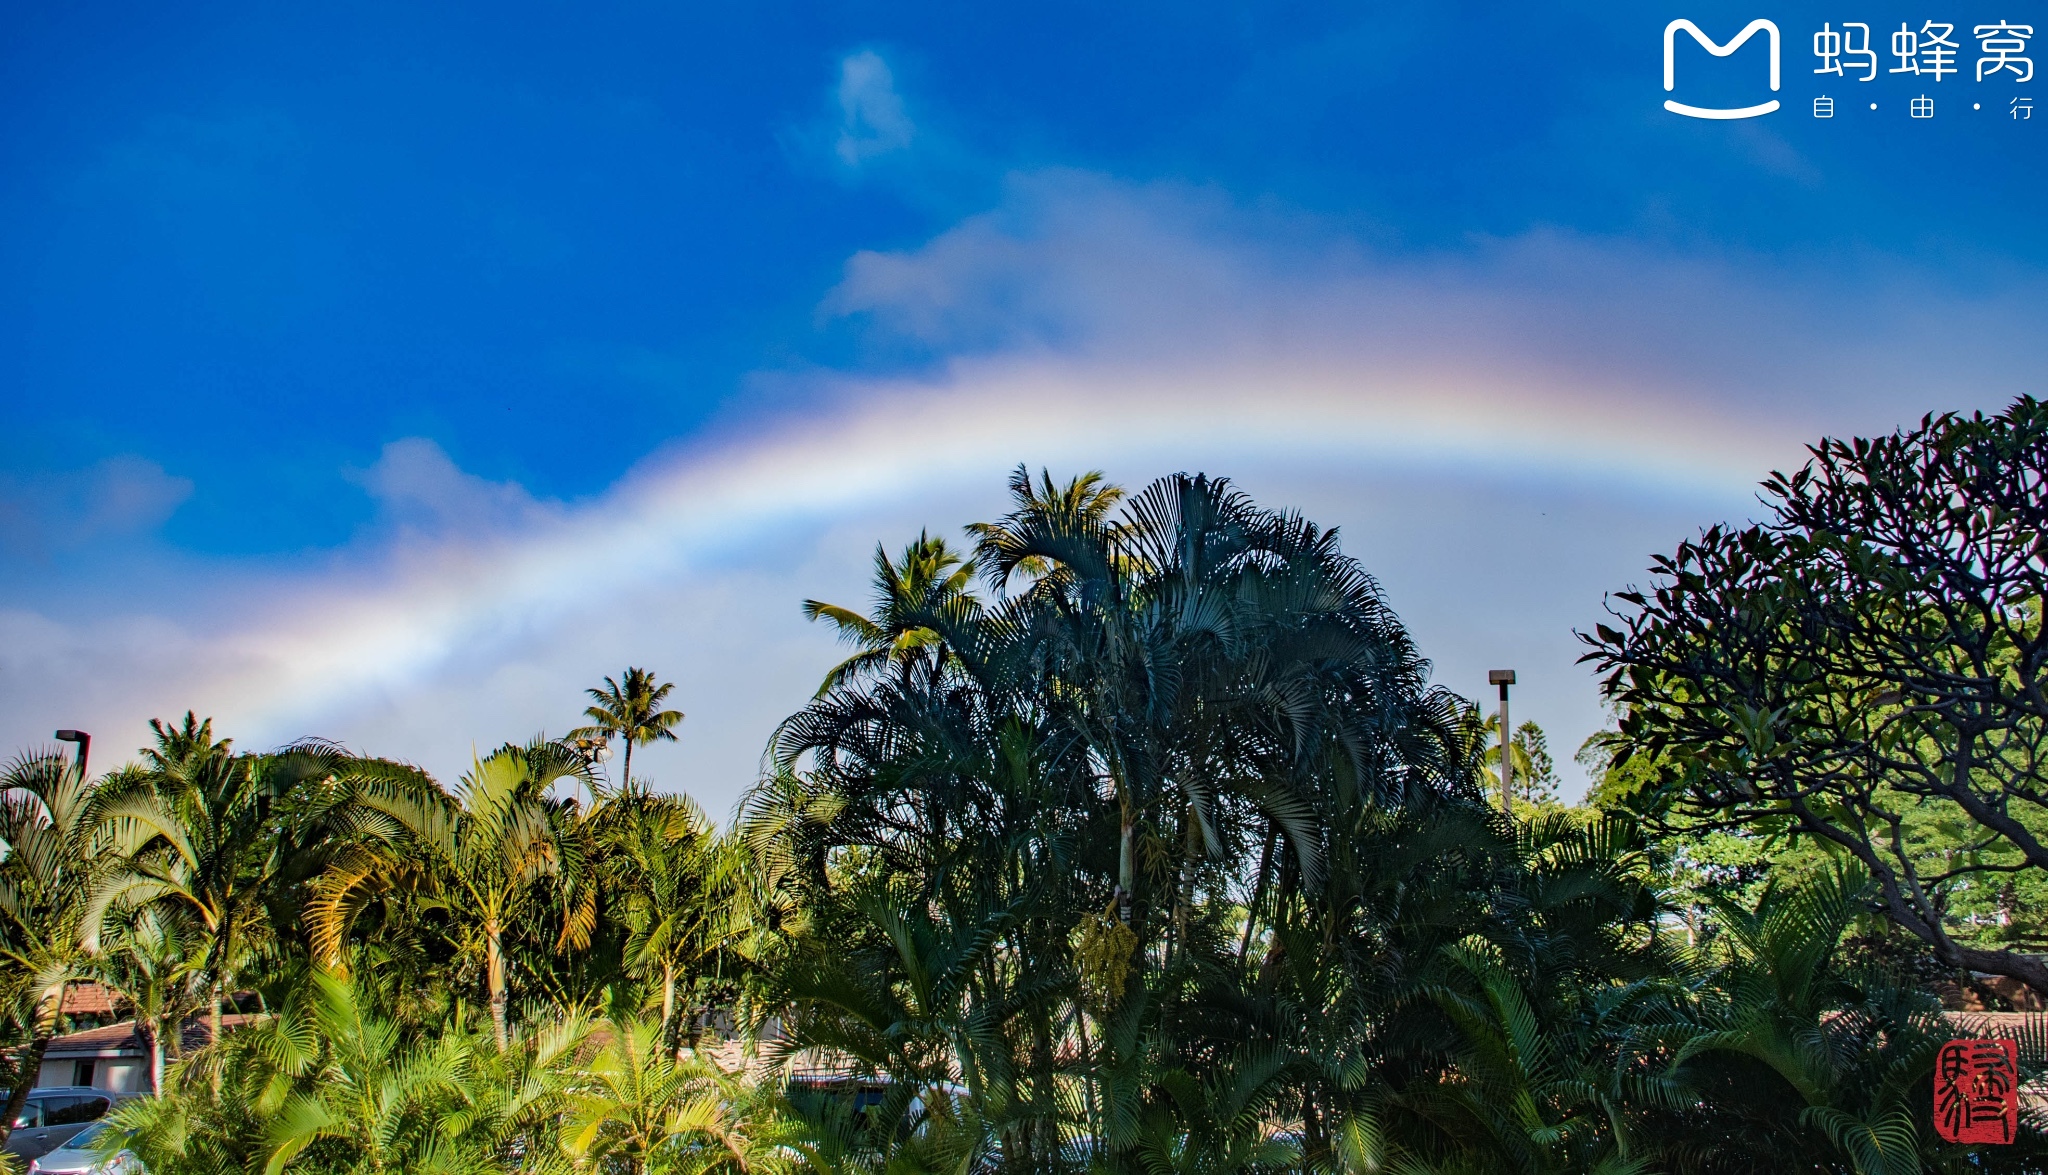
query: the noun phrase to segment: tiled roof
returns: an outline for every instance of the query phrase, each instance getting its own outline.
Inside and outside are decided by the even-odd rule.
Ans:
[[[51,1057],[68,1054],[95,1055],[113,1052],[131,1052],[140,1055],[145,1049],[132,1021],[118,1023],[59,1036],[52,1040],[44,1056]]]
[[[61,1010],[63,1014],[73,1016],[87,1015],[110,1016],[114,1011],[114,992],[97,982],[86,981],[72,984],[66,987]]]
[[[133,1020],[55,1037],[45,1053],[46,1059],[67,1056],[144,1055],[148,1050]],[[190,1052],[202,1047],[210,1040],[211,1026],[208,1018],[202,1015],[188,1019],[182,1027],[181,1044],[183,1052]],[[228,1014],[222,1017],[224,1032],[259,1019],[256,1015]]]

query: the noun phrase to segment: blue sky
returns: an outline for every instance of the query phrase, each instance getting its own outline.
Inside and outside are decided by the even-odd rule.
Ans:
[[[474,745],[567,726],[582,685],[634,662],[676,678],[692,719],[649,767],[722,811],[747,781],[771,723],[800,701],[835,650],[795,614],[804,595],[859,599],[867,550],[998,509],[1001,473],[1021,460],[1130,482],[1200,466],[1345,529],[1454,688],[1481,693],[1486,666],[1518,662],[1533,715],[1566,754],[1601,718],[1569,636],[1660,547],[1750,507],[1748,487],[1807,440],[2042,393],[2046,119],[2009,117],[2038,83],[1972,77],[1977,23],[2044,23],[2038,2],[1941,0],[1948,8],[1614,4],[817,6],[357,5],[325,14],[235,4],[15,6],[0,51],[0,742],[21,747],[78,724],[123,750],[150,714],[211,710],[248,744],[319,733],[458,773]],[[1681,15],[1722,39],[1759,15],[1783,28],[1783,111],[1757,120],[1702,122],[1662,110],[1660,32]],[[1962,73],[1859,81],[1814,74],[1811,36],[1824,20],[1891,29],[1953,22]],[[1722,62],[1683,47],[1686,99],[1746,103],[1762,71],[1762,39]]]

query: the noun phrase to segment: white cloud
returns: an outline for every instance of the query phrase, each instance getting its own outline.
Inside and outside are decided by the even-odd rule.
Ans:
[[[857,253],[824,305],[834,313],[868,318],[881,330],[951,353],[1040,351],[1170,365],[1192,351],[1286,365],[1337,359],[1358,371],[1470,375],[1493,383],[1518,375],[1633,400],[1678,397],[1728,415],[1767,415],[1804,433],[1823,428],[1884,428],[1926,409],[1998,404],[2039,387],[2048,339],[2032,327],[2032,310],[2048,292],[2039,275],[1990,274],[1966,290],[1956,274],[1915,271],[1881,255],[1770,257],[1733,250],[1703,256],[1540,228],[1510,239],[1474,239],[1461,249],[1418,253],[1378,249],[1313,218],[1236,205],[1215,190],[1170,183],[1131,186],[1093,173],[1053,170],[1013,176],[1002,205],[967,219],[914,250]]]
[[[910,147],[916,127],[906,113],[902,97],[896,91],[893,73],[885,60],[872,50],[861,50],[842,59],[837,95],[841,118],[835,152],[847,167],[855,167],[878,156]]]
[[[350,477],[379,503],[383,523],[413,537],[444,538],[465,540],[535,528],[560,519],[560,508],[537,501],[523,487],[510,483],[495,483],[460,470],[437,444],[430,439],[413,437],[387,443],[376,463]]]
[[[1317,222],[1239,209],[1209,192],[1052,172],[1017,178],[1005,203],[907,252],[855,256],[826,308],[955,357],[919,377],[809,376],[801,411],[728,423],[718,434],[657,454],[595,502],[562,505],[463,473],[428,441],[397,441],[357,481],[382,502],[382,522],[352,546],[285,565],[172,565],[111,604],[22,606],[0,614],[0,745],[37,741],[59,724],[91,728],[111,750],[140,737],[143,719],[198,707],[251,746],[317,733],[457,774],[472,749],[574,724],[583,687],[635,663],[677,681],[683,741],[635,758],[660,780],[725,811],[752,777],[772,725],[805,699],[839,650],[796,611],[805,596],[863,601],[868,552],[929,527],[940,533],[1001,510],[1001,476],[1019,460],[1062,473],[1097,467],[1130,484],[1180,468],[1232,475],[1262,502],[1304,508],[1377,573],[1449,686],[1477,695],[1487,668],[1512,664],[1522,675],[1516,713],[1545,723],[1562,760],[1602,716],[1570,632],[1597,619],[1601,596],[1696,526],[1742,515],[1755,480],[1819,431],[1883,430],[1927,408],[1995,405],[2023,387],[2042,359],[2038,332],[2016,329],[2032,289],[1983,291],[1966,303],[1878,262],[1860,262],[1847,281],[1753,258],[1693,258],[1543,232],[1428,258],[1384,256]]]

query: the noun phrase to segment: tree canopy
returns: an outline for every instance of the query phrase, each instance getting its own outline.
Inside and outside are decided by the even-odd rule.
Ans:
[[[2048,967],[2002,933],[2016,928],[2010,918],[1989,926],[1960,919],[1964,896],[2024,885],[2035,893],[2048,867],[2048,692],[2048,639],[2041,622],[2048,591],[2048,405],[2024,398],[1999,415],[1933,416],[1887,437],[1817,443],[1806,466],[1763,483],[1767,521],[1741,528],[1714,527],[1655,561],[1652,587],[1618,593],[1615,619],[1584,638],[1622,710],[1623,753],[1664,763],[1644,801],[1736,824],[1792,827],[1853,857],[1874,877],[1885,913],[1951,966],[2012,977],[2048,994]]]
[[[1589,806],[1560,801],[1544,732],[1526,723],[1511,735],[1512,812],[1490,803],[1499,737],[1473,703],[1443,689],[1375,580],[1330,530],[1207,475],[1173,474],[1128,495],[1098,473],[1063,480],[1018,469],[1002,517],[877,553],[868,606],[803,603],[854,647],[770,737],[762,773],[727,827],[630,770],[615,787],[597,771],[590,728],[482,752],[459,781],[317,740],[251,754],[195,716],[155,725],[136,762],[90,780],[53,752],[18,758],[0,790],[0,1047],[19,1102],[78,982],[102,983],[151,1043],[150,1096],[121,1106],[105,1139],[159,1175],[403,1172],[749,1175],[1417,1175],[1492,1172],[1706,1175],[2038,1170],[2048,1147],[2033,1116],[2010,1148],[1946,1144],[1929,1121],[1937,1048],[1958,1031],[1923,972],[1868,946],[1902,890],[1935,881],[1930,913],[1954,950],[2016,954],[1964,924],[1966,883],[2032,877],[2021,848],[1936,822],[1970,704],[1848,672],[1827,608],[1877,608],[1826,559],[1773,558],[1790,612],[1708,593],[1719,530],[1667,561],[1672,593],[1628,596],[1639,620],[1593,638],[1643,655],[1610,667],[1622,723],[1590,748],[1606,778]],[[655,674],[638,668],[586,695],[629,749],[677,728]],[[1990,767],[1974,751],[1963,780],[2029,821],[2014,718]],[[1883,751],[1922,776],[1826,742],[1849,698],[1890,722]],[[2048,1029],[2031,1020],[1995,1029],[2018,1041],[2028,1083],[2048,1066]],[[1821,547],[1791,512],[1739,546]],[[1774,659],[1749,662],[1711,643],[1746,631]],[[1824,468],[1771,483],[1819,502]],[[1999,619],[2032,640],[2039,596]],[[1815,450],[1845,470],[1875,443]],[[1751,681],[1776,710],[1739,710]],[[1716,835],[1750,853],[1712,856]]]

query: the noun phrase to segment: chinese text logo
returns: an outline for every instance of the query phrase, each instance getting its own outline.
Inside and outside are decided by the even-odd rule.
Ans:
[[[1946,1042],[1937,1053],[1933,1108],[1936,1131],[1945,1140],[1958,1143],[2012,1143],[2018,1117],[2018,1084],[2017,1045],[2011,1040],[1962,1040]]]

